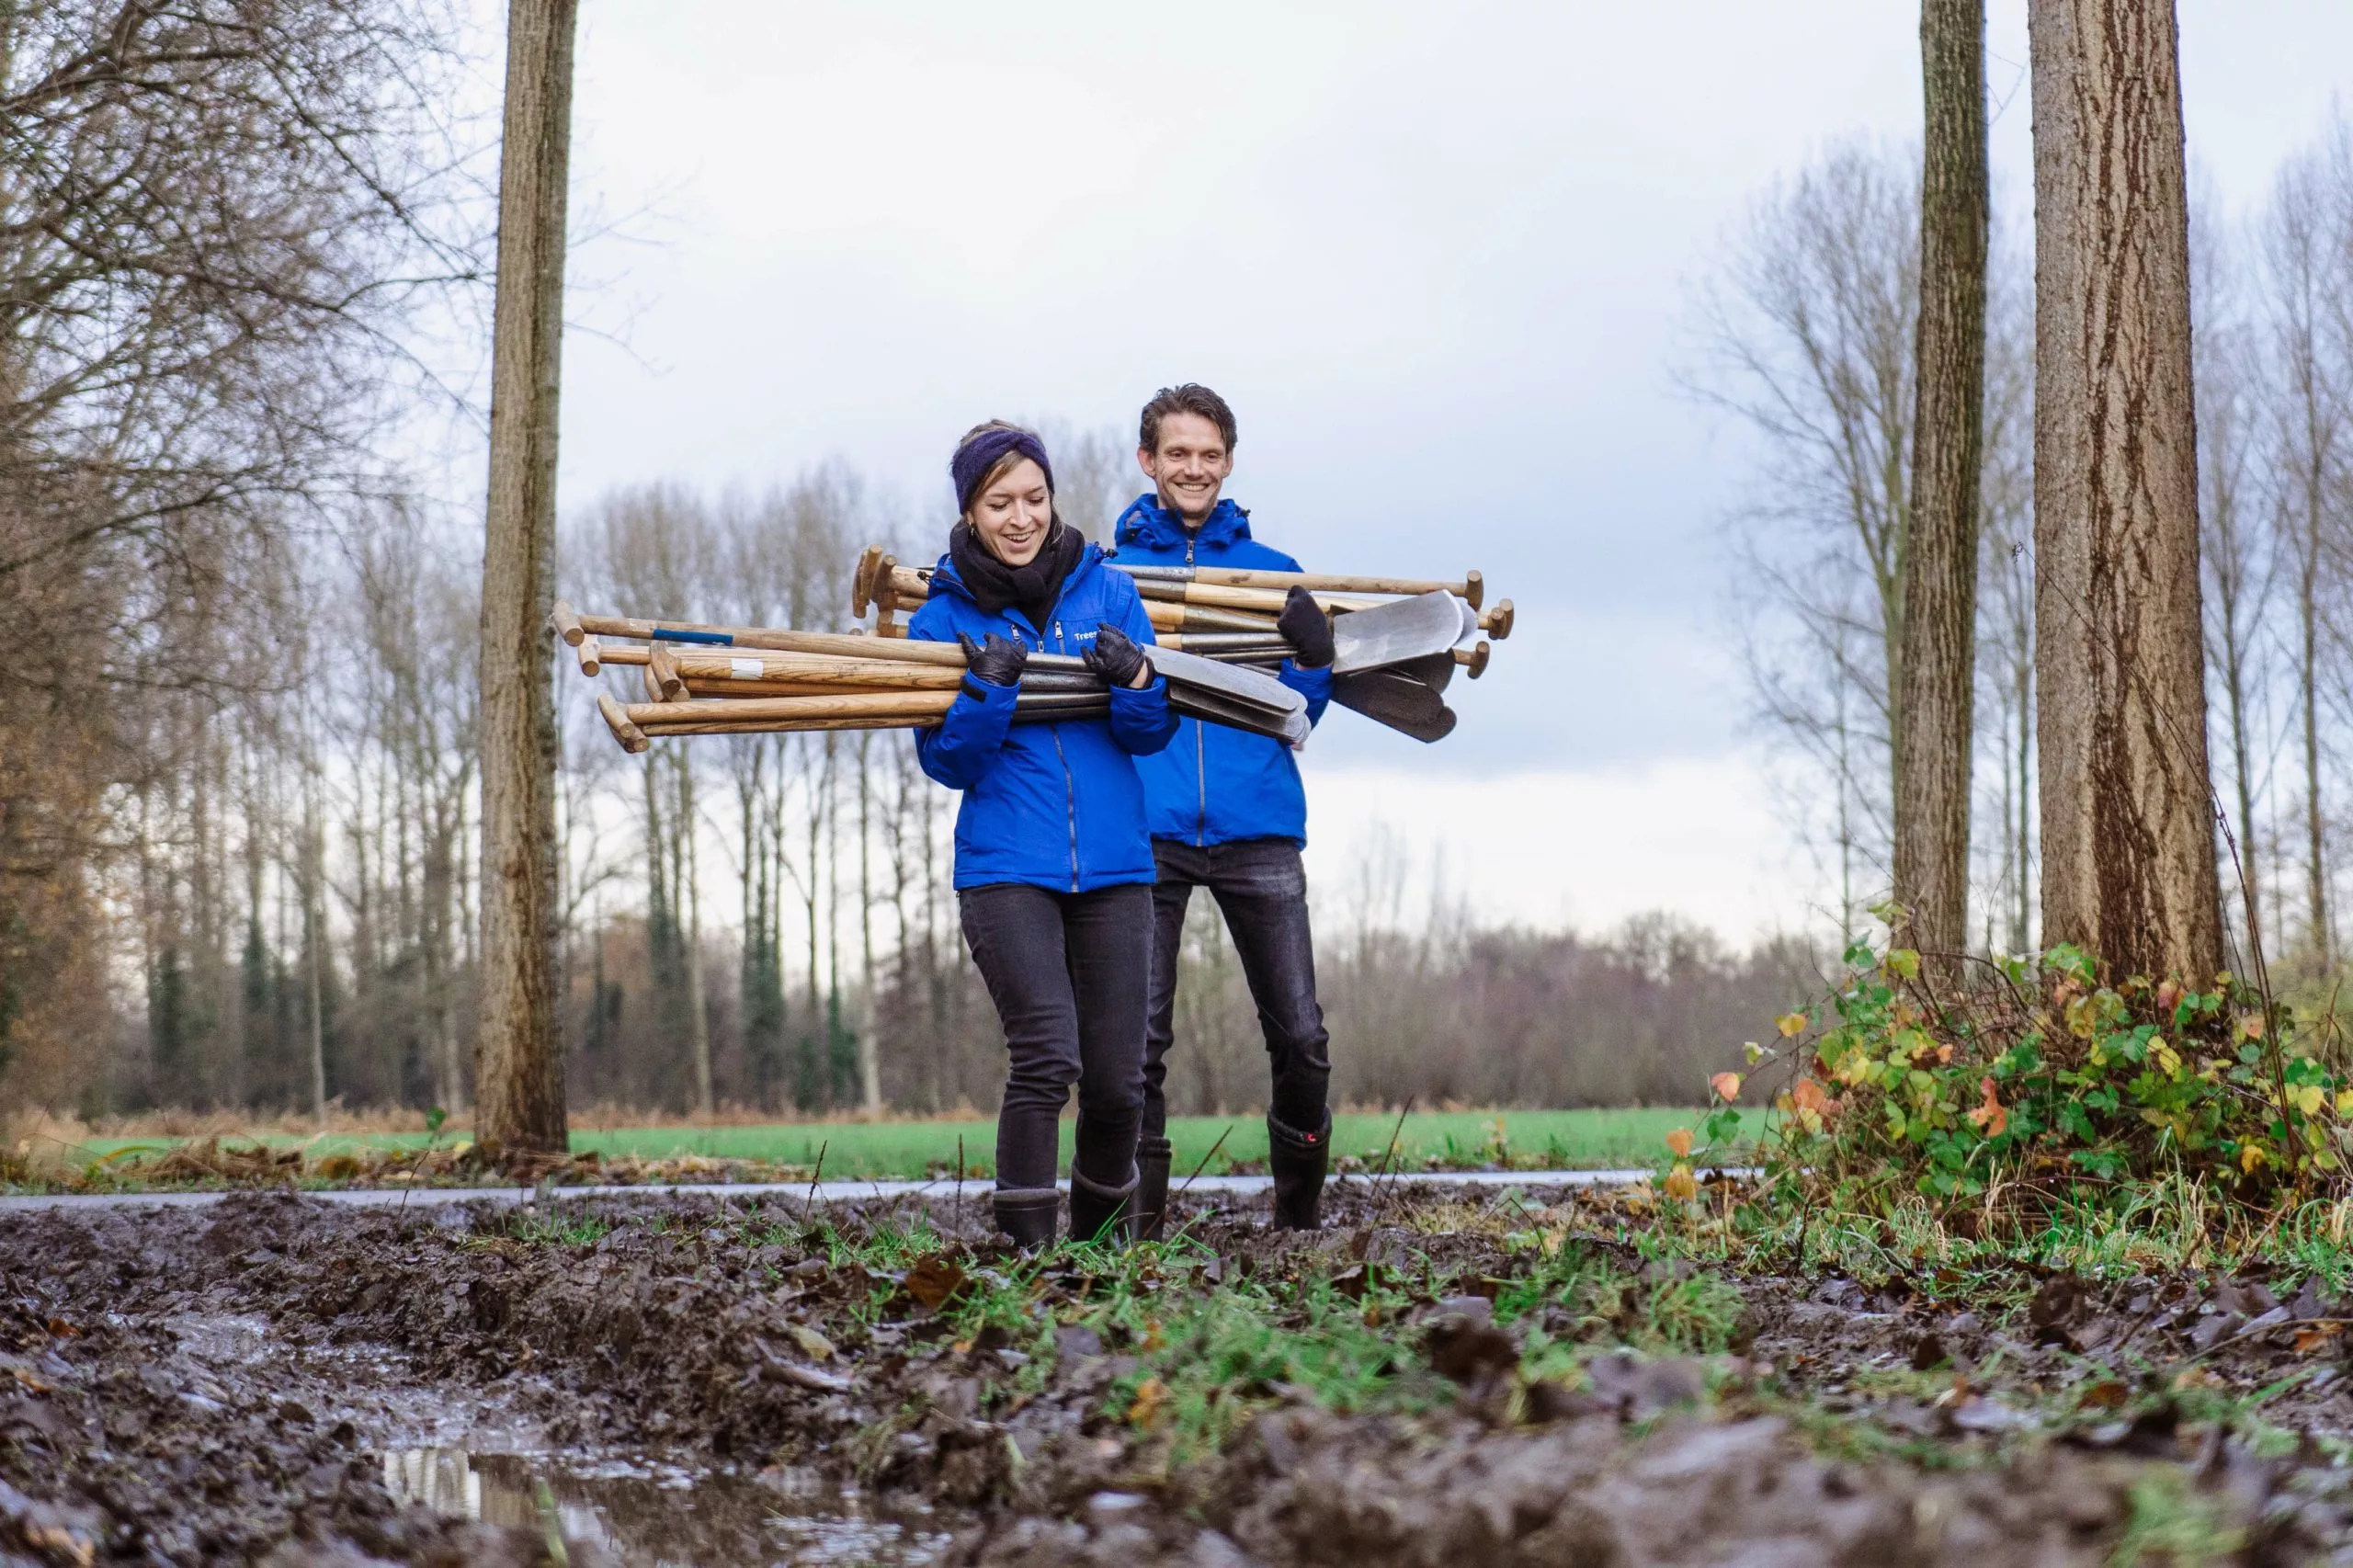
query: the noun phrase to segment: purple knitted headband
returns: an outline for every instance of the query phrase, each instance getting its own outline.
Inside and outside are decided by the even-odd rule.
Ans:
[[[1054,484],[1051,468],[1043,443],[1035,434],[1017,428],[999,426],[985,429],[961,444],[951,458],[949,472],[956,491],[960,514],[968,511],[985,476],[1008,454],[1017,454],[1035,461],[1043,472],[1050,493]]]

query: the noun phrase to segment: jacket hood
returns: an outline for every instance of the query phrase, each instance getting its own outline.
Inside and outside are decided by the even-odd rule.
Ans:
[[[1120,517],[1114,531],[1117,545],[1162,550],[1182,549],[1189,535],[1176,514],[1161,506],[1156,494],[1149,492],[1138,496]],[[1197,532],[1189,537],[1199,545],[1222,546],[1251,539],[1247,513],[1229,498],[1221,500]]]

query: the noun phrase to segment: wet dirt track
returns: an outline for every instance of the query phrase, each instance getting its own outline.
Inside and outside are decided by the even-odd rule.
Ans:
[[[2326,1435],[2353,1427],[2336,1369],[2336,1304],[2255,1281],[2042,1283],[2005,1317],[1937,1300],[1933,1290],[1831,1279],[1740,1278],[1736,1347],[1711,1357],[1593,1355],[1578,1379],[1506,1387],[1521,1335],[1570,1315],[1554,1306],[1506,1328],[1485,1321],[1480,1298],[1524,1267],[1490,1235],[1415,1230],[1411,1192],[1346,1199],[1322,1235],[1276,1239],[1222,1197],[1192,1232],[1226,1268],[1345,1280],[1384,1268],[1426,1282],[1394,1332],[1428,1350],[1421,1408],[1342,1416],[1278,1388],[1224,1455],[1167,1470],[1125,1415],[1134,1358],[1088,1329],[1062,1328],[1049,1363],[985,1334],[952,1340],[916,1283],[814,1256],[798,1202],[698,1198],[598,1199],[560,1206],[579,1228],[518,1238],[511,1210],[351,1210],[279,1195],[238,1198],[210,1209],[54,1212],[0,1220],[0,1559],[48,1562],[1090,1562],[1481,1564],[2104,1562],[2153,1522],[2242,1562],[2349,1561],[2345,1472],[2315,1442],[2263,1459],[2196,1407],[2148,1397],[2156,1372],[2221,1394],[2294,1379],[2263,1411],[2271,1424]],[[977,1200],[929,1209],[951,1252],[977,1274],[997,1263]],[[1625,1259],[1627,1312],[1691,1271]],[[909,1218],[905,1203],[835,1216],[844,1233]]]

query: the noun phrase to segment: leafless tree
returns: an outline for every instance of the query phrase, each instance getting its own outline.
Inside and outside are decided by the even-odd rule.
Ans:
[[[2230,233],[2208,208],[2193,208],[2191,234],[2194,371],[2199,409],[2200,517],[2207,667],[2227,760],[2226,795],[2237,852],[2223,856],[2222,885],[2237,892],[2244,927],[2259,934],[2266,930],[2256,804],[2270,760],[2266,710],[2272,676],[2268,622],[2277,570],[2275,532],[2261,488],[2260,450],[2264,418],[2261,360]]]
[[[1684,381],[1699,397],[1736,415],[1756,440],[1756,483],[1734,520],[1737,606],[1757,710],[1773,731],[1836,788],[1834,831],[1844,885],[1859,871],[1877,889],[1886,887],[1892,795],[1892,685],[1902,637],[1902,548],[1909,519],[1919,232],[1917,184],[1912,160],[1857,142],[1837,148],[1759,201],[1722,269],[1698,297],[1700,351]]]
[[[2353,351],[2345,335],[2343,291],[2353,282],[2353,189],[2347,189],[2348,131],[2340,121],[2320,146],[2290,159],[2281,170],[2263,229],[2261,247],[2269,311],[2268,357],[2272,374],[2271,471],[2275,516],[2293,624],[2289,633],[2299,741],[2303,892],[2302,942],[2313,969],[2326,970],[2334,949],[2327,869],[2328,767],[2331,760],[2325,711],[2328,689],[2345,665],[2341,634],[2347,553],[2353,541]]]

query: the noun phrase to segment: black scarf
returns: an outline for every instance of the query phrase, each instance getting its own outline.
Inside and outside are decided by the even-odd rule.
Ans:
[[[983,611],[995,616],[1009,607],[1020,609],[1042,635],[1064,582],[1081,560],[1085,542],[1077,531],[1056,519],[1038,553],[1022,567],[1008,566],[989,551],[969,524],[960,521],[951,531],[949,552],[958,577]]]

